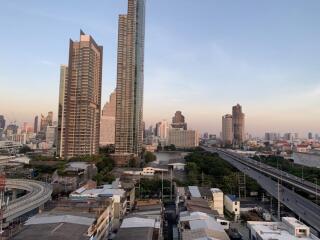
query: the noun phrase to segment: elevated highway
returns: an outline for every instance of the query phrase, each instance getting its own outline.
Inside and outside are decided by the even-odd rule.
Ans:
[[[241,156],[240,154],[234,153],[227,150],[221,149],[216,149],[216,152],[223,156],[223,155],[228,156],[258,171],[288,184],[292,186],[300,189],[308,193],[315,195],[320,196],[320,192],[317,185],[311,182],[310,182],[281,170],[255,160],[248,157]]]
[[[224,150],[208,148],[204,148],[210,152],[217,152],[221,158],[225,160],[242,172],[254,179],[258,182],[261,187],[300,217],[303,220],[311,226],[318,232],[320,232],[320,207],[311,201],[301,196],[292,190],[282,185],[279,185],[279,195],[278,192],[278,181],[273,180],[272,176],[279,180],[284,179],[281,172],[280,176],[273,171],[267,171],[263,168],[259,168],[259,164],[254,163],[248,160],[243,160],[243,157],[233,153],[231,154]],[[290,177],[286,179],[289,183],[300,188],[304,188],[306,186],[303,184],[299,184],[299,180],[297,181],[290,181]]]
[[[17,198],[9,202],[9,203],[3,214],[4,222],[8,222],[24,214],[40,207],[44,205],[47,201],[51,199],[52,187],[48,184],[43,182],[31,180],[23,179],[6,179],[6,188],[11,189],[19,189],[27,191],[27,194],[19,198]]]

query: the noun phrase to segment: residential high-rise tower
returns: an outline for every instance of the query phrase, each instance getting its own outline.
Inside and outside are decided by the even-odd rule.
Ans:
[[[98,154],[99,148],[100,122],[101,96],[102,72],[102,66],[103,48],[97,44],[91,36],[80,31],[80,41],[74,41],[70,40],[68,74],[64,81],[64,86],[60,87],[60,91],[64,91],[60,95],[59,104],[63,98],[63,115],[59,117],[60,135],[59,143],[60,147],[59,152],[60,157],[69,158],[74,156]]]
[[[144,74],[144,46],[145,24],[145,0],[128,0],[128,14],[119,16],[118,38],[117,75],[116,98],[116,119],[115,142],[115,152],[118,156],[130,154],[137,156],[141,155],[142,143],[142,135],[143,131],[142,127],[143,111],[143,96]]]
[[[228,114],[227,114],[222,117],[222,141],[224,146],[229,145],[231,145],[233,140],[232,120],[232,115]]]
[[[242,109],[241,105],[237,104],[237,105],[232,107],[232,121],[233,139],[233,145],[240,147],[243,143],[245,135],[244,133],[245,121],[245,115],[242,111]]]
[[[108,103],[107,101],[102,110],[101,120],[100,125],[100,144],[101,146],[113,144],[115,143],[115,124],[116,104],[116,90],[110,94],[109,102]]]

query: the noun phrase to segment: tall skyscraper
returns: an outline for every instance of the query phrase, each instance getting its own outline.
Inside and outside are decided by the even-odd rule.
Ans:
[[[245,135],[244,131],[245,125],[245,115],[242,111],[242,107],[238,104],[237,105],[232,107],[232,121],[233,139],[233,144],[236,146],[240,147],[243,143]]]
[[[168,139],[169,135],[169,123],[165,120],[161,120],[163,121],[159,122],[158,131],[158,135],[160,138],[161,139]]]
[[[109,98],[109,102],[108,103],[107,101],[102,110],[101,120],[100,125],[100,145],[104,146],[105,145],[115,144],[115,125],[116,105],[116,89],[115,91],[111,93]]]
[[[38,132],[38,123],[39,119],[38,121],[38,116],[35,116],[34,121],[34,123],[33,132],[36,133]]]
[[[115,144],[115,155],[122,156],[130,154],[137,156],[141,155],[142,143],[142,137],[143,131],[142,127],[143,111],[143,96],[144,74],[144,46],[145,24],[145,0],[128,0],[128,14],[119,16],[118,38],[117,75],[116,98],[116,121]]]
[[[185,121],[185,117],[183,116],[181,111],[176,111],[176,112],[173,118],[172,119],[172,125],[171,123],[172,128],[184,128],[182,129],[187,130],[187,123]]]
[[[5,119],[3,115],[0,115],[0,129],[4,129],[5,127],[5,123],[6,123]]]
[[[57,141],[56,139],[57,147],[57,153],[60,157],[62,155],[61,148],[62,150],[61,143],[62,145],[62,141],[61,141],[63,137],[62,134],[65,134],[65,130],[61,130],[65,127],[64,122],[64,112],[65,92],[65,88],[67,83],[68,75],[68,66],[62,64],[60,67],[60,78],[59,95],[58,114],[57,136]]]
[[[227,114],[222,117],[222,141],[224,146],[227,145],[231,145],[233,140],[232,120],[232,115],[228,114]]]
[[[91,36],[80,31],[80,41],[74,41],[70,40],[68,74],[64,79],[64,86],[59,89],[63,92],[60,99],[64,96],[63,102],[62,115],[59,119],[60,133],[59,145],[60,145],[59,153],[60,157],[69,158],[74,156],[98,154],[99,148],[100,124],[101,93],[102,75],[102,62],[103,48],[97,44]]]
[[[308,135],[308,139],[311,140],[313,139],[313,135],[312,132],[309,132]]]

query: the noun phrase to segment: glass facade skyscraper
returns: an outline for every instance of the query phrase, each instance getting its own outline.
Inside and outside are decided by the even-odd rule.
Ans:
[[[116,99],[116,119],[115,146],[116,154],[134,154],[136,157],[140,155],[142,147],[142,137],[143,131],[142,127],[143,111],[143,98],[144,76],[144,49],[145,27],[145,0],[128,0],[128,14],[119,16],[118,43],[118,51]]]

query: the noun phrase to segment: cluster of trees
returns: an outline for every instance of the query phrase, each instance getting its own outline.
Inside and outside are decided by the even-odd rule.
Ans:
[[[155,161],[157,159],[156,155],[151,152],[147,151],[144,153],[144,157],[145,163],[147,163]]]
[[[186,161],[187,180],[186,185],[194,185],[212,187],[216,187],[220,188],[223,192],[227,193],[236,194],[238,190],[238,170],[231,165],[227,162],[220,158],[217,153],[211,153],[199,150],[201,151],[195,151],[189,154],[185,157]],[[247,176],[246,183],[247,191],[259,191],[260,187],[255,181],[248,177]]]
[[[113,181],[115,179],[111,172],[113,170],[114,166],[115,165],[113,159],[109,156],[105,155],[101,156],[101,154],[98,162],[96,162],[96,164],[98,172],[96,176],[94,178],[95,181],[97,181],[97,185],[99,185],[103,183],[104,182],[109,183]]]
[[[136,190],[137,197],[146,198],[157,198],[161,197],[162,185],[162,180],[158,178],[149,179],[145,178],[141,178],[138,187],[137,192]],[[170,193],[170,181],[164,179],[163,182],[163,194],[165,195],[169,195]]]
[[[315,182],[315,178],[316,179],[320,180],[320,169],[313,167],[309,167],[300,165],[293,163],[293,161],[286,159],[280,156],[263,156],[259,157],[255,156],[256,157],[252,157],[257,161],[260,161],[260,157],[262,162],[271,166],[275,168],[278,168],[284,171],[301,178],[303,176],[304,179],[309,181],[311,182]]]

